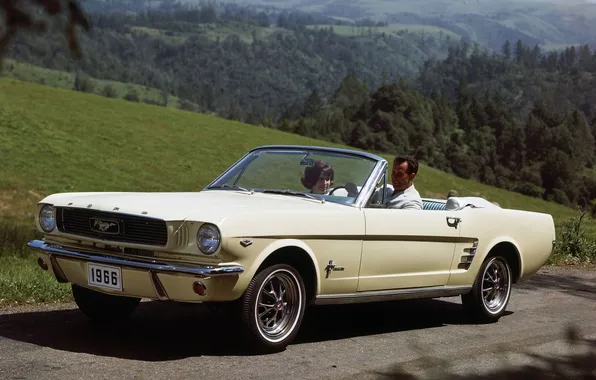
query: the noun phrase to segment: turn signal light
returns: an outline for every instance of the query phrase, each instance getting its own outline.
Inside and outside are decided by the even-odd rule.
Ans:
[[[197,281],[193,283],[193,291],[200,296],[204,296],[205,295],[207,291],[207,287],[202,282],[198,281]]]

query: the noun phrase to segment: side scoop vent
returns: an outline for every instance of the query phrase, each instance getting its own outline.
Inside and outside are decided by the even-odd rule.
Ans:
[[[472,247],[466,248],[464,248],[464,252],[461,256],[461,260],[459,265],[458,266],[459,269],[463,269],[467,270],[470,266],[476,254],[478,245],[478,241],[477,240],[473,242]]]

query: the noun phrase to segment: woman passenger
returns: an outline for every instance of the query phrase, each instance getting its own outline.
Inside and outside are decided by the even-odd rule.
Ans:
[[[305,167],[304,175],[301,179],[302,184],[314,194],[327,194],[330,188],[333,184],[334,175],[334,171],[331,165],[325,161],[320,160],[315,162],[315,166]]]

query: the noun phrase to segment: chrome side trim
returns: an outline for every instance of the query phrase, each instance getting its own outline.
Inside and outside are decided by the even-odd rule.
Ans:
[[[357,293],[322,295],[316,296],[314,303],[316,305],[347,304],[403,300],[425,298],[435,298],[457,296],[471,291],[472,286],[438,286],[434,287],[419,288],[361,292]]]
[[[128,260],[112,257],[87,254],[65,249],[58,245],[51,245],[41,240],[34,240],[27,243],[28,247],[41,250],[48,253],[51,257],[56,256],[61,256],[75,259],[115,265],[124,267],[144,269],[160,272],[171,272],[175,273],[188,274],[203,278],[208,277],[240,274],[244,272],[244,268],[240,265],[226,266],[208,266],[200,268],[171,265]]]

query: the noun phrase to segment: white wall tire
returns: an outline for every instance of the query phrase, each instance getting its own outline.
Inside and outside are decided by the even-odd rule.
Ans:
[[[306,302],[306,293],[304,283],[298,271],[294,268],[286,264],[277,264],[263,270],[256,275],[250,283],[242,299],[242,319],[244,331],[252,345],[259,351],[279,351],[284,349],[292,342],[299,330],[305,312]]]
[[[482,265],[478,273],[471,292],[462,296],[462,303],[467,310],[482,321],[491,322],[497,321],[505,312],[511,296],[512,278],[512,273],[510,265],[504,257],[500,256],[489,256]]]

